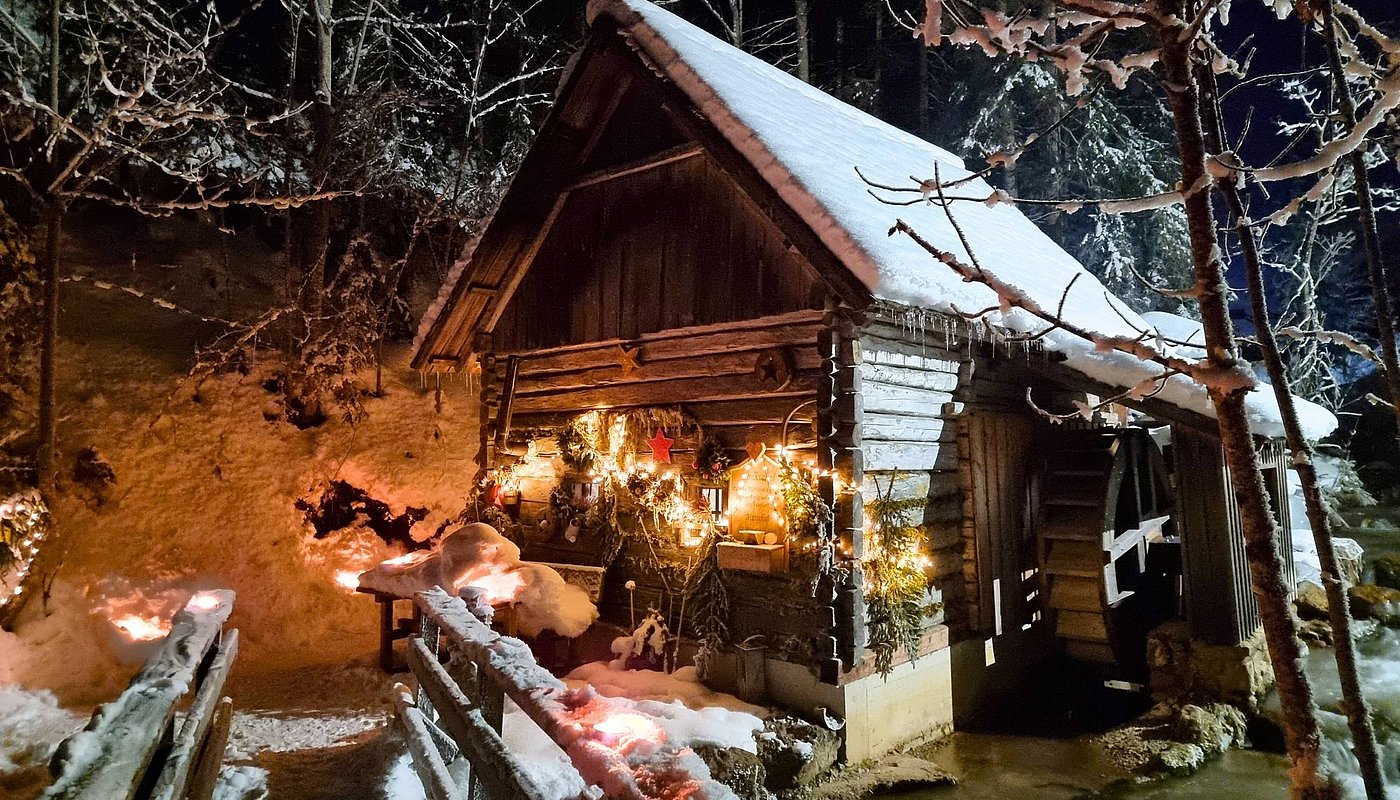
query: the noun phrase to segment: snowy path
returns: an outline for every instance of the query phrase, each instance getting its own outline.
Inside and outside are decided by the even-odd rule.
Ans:
[[[394,770],[405,750],[392,725],[387,699],[392,678],[368,666],[294,666],[239,675],[232,689],[236,709],[226,762],[229,766],[250,766],[265,770],[269,796],[278,800],[340,800],[349,797],[371,800],[404,800],[422,796],[415,779],[404,783],[404,769]]]

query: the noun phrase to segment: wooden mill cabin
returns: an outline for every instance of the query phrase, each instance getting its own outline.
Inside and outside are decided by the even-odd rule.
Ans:
[[[1258,626],[1215,429],[1204,393],[1179,378],[1147,398],[1057,425],[1027,403],[1058,412],[1119,393],[1153,373],[1056,330],[1030,343],[1021,335],[1043,324],[998,307],[993,292],[959,278],[904,236],[886,235],[899,216],[949,252],[964,253],[959,234],[934,204],[881,204],[859,174],[886,185],[937,172],[944,181],[969,175],[958,157],[856,110],[641,0],[608,0],[590,5],[591,35],[564,77],[556,105],[495,214],[426,318],[413,366],[432,373],[480,371],[483,475],[528,559],[608,566],[602,608],[605,619],[626,626],[653,607],[688,637],[706,638],[705,675],[717,687],[790,707],[803,715],[845,718],[846,757],[857,760],[972,718],[1052,656],[1131,682],[1145,682],[1147,630],[1161,621],[1184,617],[1195,640],[1228,648],[1249,643]],[[1151,329],[1010,204],[969,202],[952,207],[967,244],[985,269],[1085,327],[1120,336]],[[881,558],[871,508],[897,500],[918,533],[906,556],[930,585],[914,641],[896,647],[871,613],[873,559]],[[829,526],[809,526],[785,491],[788,467],[811,479],[833,514]],[[1270,445],[1275,494],[1284,496],[1282,453]],[[972,179],[958,193],[985,198],[992,188]],[[1251,400],[1267,423],[1267,397]]]

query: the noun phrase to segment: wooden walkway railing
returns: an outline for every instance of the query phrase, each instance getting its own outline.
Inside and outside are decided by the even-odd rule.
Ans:
[[[43,796],[47,800],[210,800],[222,762],[232,715],[230,698],[223,696],[223,687],[237,653],[237,630],[222,630],[233,608],[234,592],[221,590],[196,593],[173,619],[171,631],[157,651],[114,702],[98,707],[85,730],[66,739],[60,746],[52,767],[56,779]],[[176,710],[183,698],[194,696],[177,730]]]
[[[504,698],[509,698],[568,755],[577,773],[580,799],[605,794],[630,800],[641,800],[647,796],[638,788],[623,756],[587,736],[584,726],[565,720],[567,710],[576,698],[565,685],[537,663],[523,641],[499,635],[471,614],[462,600],[436,589],[416,594],[415,604],[422,617],[420,633],[408,642],[408,662],[419,685],[416,696],[405,685],[396,686],[398,715],[416,768],[430,800],[556,800],[557,796],[543,791],[501,737]],[[459,784],[446,769],[460,755],[471,765],[467,778]]]

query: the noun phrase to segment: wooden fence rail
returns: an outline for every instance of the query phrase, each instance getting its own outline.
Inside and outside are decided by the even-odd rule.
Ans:
[[[56,779],[43,796],[46,800],[210,800],[221,765],[231,719],[231,701],[221,693],[237,653],[237,630],[222,630],[233,608],[234,592],[222,590],[197,593],[173,618],[171,630],[160,647],[116,700],[97,709],[85,729],[62,742],[51,768]],[[177,730],[175,713],[183,698],[193,696]]]
[[[586,737],[580,725],[565,721],[561,713],[569,702],[568,688],[534,660],[527,646],[519,640],[499,635],[469,612],[463,600],[436,589],[416,594],[415,604],[422,617],[420,633],[409,642],[408,661],[420,687],[415,698],[406,687],[398,686],[399,717],[415,767],[431,800],[557,800],[557,795],[545,793],[501,738],[504,699],[508,698],[570,758],[578,778],[579,798],[593,798],[602,793],[627,800],[642,800],[647,796],[638,788],[622,755]],[[469,763],[469,775],[462,781],[453,780],[446,767],[460,754]]]

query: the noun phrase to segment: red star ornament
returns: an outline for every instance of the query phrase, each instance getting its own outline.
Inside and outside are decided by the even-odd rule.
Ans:
[[[671,463],[672,461],[670,450],[674,440],[666,436],[664,429],[658,429],[655,434],[648,442],[652,452],[652,458],[655,463]]]

